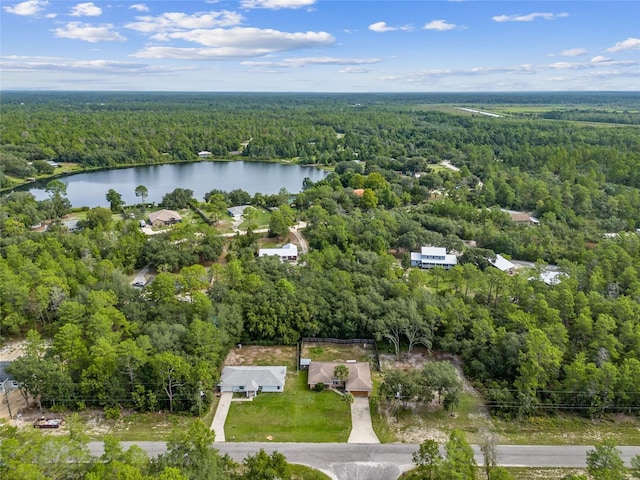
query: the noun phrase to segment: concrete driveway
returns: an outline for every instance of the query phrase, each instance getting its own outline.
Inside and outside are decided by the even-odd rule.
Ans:
[[[365,397],[355,397],[354,401],[351,405],[352,429],[347,443],[380,443],[380,442],[372,427],[369,402],[369,398]]]
[[[211,428],[215,434],[215,442],[217,443],[226,441],[224,430],[224,427],[230,406],[233,396],[233,392],[222,392],[212,423]]]

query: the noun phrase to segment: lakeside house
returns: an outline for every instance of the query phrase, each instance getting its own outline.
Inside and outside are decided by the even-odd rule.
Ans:
[[[270,256],[278,256],[283,261],[296,261],[298,258],[298,248],[296,244],[289,243],[279,248],[263,248],[259,249],[259,257]]]
[[[248,397],[254,397],[260,392],[270,392],[279,393],[283,392],[285,385],[287,366],[227,366],[223,368],[220,381],[218,387],[220,392],[244,393]]]
[[[182,221],[182,218],[176,211],[164,209],[149,214],[149,224],[155,227],[169,226]]]
[[[447,270],[452,268],[457,265],[457,259],[456,255],[446,253],[446,248],[442,247],[434,247],[422,246],[420,252],[411,252],[411,267],[419,267],[425,269],[430,269],[439,266]]]

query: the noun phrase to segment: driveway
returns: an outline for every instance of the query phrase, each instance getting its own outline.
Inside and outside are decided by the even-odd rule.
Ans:
[[[351,405],[352,429],[347,443],[380,443],[380,442],[372,427],[369,402],[369,398],[365,397],[355,397],[354,401]]]
[[[223,392],[221,395],[214,417],[211,427],[215,434],[215,443],[226,442],[224,430],[224,427],[230,406],[233,396],[233,392]]]

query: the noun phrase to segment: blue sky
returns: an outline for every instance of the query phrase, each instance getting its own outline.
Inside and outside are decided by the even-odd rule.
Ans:
[[[79,90],[332,92],[395,92],[640,90],[640,1],[436,1],[298,0],[180,1],[99,1],[33,0],[23,1],[1,0],[0,89]]]

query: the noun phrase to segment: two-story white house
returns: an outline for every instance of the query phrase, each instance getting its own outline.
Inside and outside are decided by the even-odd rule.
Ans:
[[[453,268],[457,263],[457,259],[456,255],[446,253],[446,249],[443,247],[425,247],[421,247],[421,252],[411,252],[411,266],[426,269],[434,268],[434,267],[439,266],[447,270]]]

